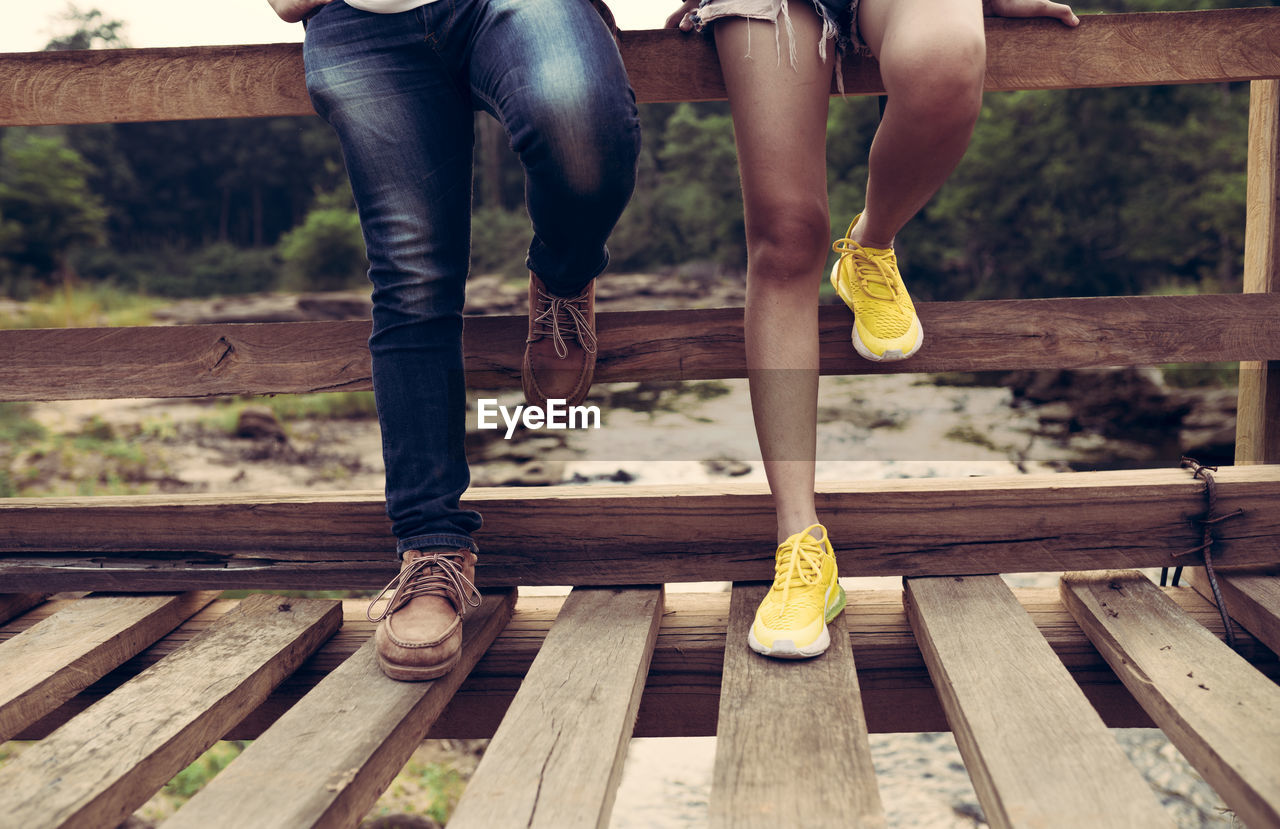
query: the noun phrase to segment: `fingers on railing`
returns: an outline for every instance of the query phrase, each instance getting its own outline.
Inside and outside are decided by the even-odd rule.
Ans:
[[[510,619],[515,599],[514,591],[485,597],[480,607],[468,613],[459,665],[447,675],[429,682],[401,682],[384,677],[376,661],[375,640],[371,637],[357,652],[332,671],[166,823],[167,827],[248,826],[260,827],[349,826],[357,824],[409,758],[463,680]]]
[[[1068,575],[1061,580],[1063,603],[1136,700],[1247,826],[1280,826],[1280,776],[1275,775],[1280,759],[1280,687],[1247,663],[1206,628],[1194,621],[1142,574],[1132,571]]]
[[[762,658],[747,647],[748,630],[769,585],[738,584],[733,587],[725,651],[710,809],[712,827],[872,827],[885,825],[845,616],[839,615],[828,625],[832,644],[822,656],[800,662]]]
[[[181,649],[152,666],[0,769],[0,812],[13,826],[116,826],[178,772],[222,736],[339,627],[342,618],[339,601],[290,599],[259,594],[248,598]]]
[[[217,597],[217,591],[202,591],[173,595],[94,595],[71,603],[0,645],[0,663],[7,667],[0,675],[0,744],[12,737],[165,635]]]
[[[1172,826],[1172,822],[1028,614],[998,575],[906,579],[904,601],[910,623],[987,819],[992,826],[1101,827]]]
[[[540,827],[566,829],[607,825],[664,609],[664,588],[575,588],[565,603],[450,820],[451,829],[506,827]]]

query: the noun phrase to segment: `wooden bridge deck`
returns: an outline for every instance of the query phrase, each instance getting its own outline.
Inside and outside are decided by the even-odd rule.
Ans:
[[[1201,571],[1188,587],[1159,589],[1134,569],[1189,562],[1171,556],[1199,544],[1204,485],[1175,470],[824,486],[818,506],[857,546],[840,550],[843,573],[904,576],[902,590],[852,591],[827,655],[801,664],[754,659],[741,640],[770,564],[752,541],[773,535],[768,493],[759,487],[478,490],[467,495],[487,516],[479,580],[491,593],[468,619],[460,668],[433,683],[395,683],[376,670],[363,603],[257,594],[241,601],[217,598],[223,588],[313,589],[380,587],[393,567],[382,501],[375,493],[0,500],[0,738],[41,741],[0,769],[0,824],[19,826],[114,826],[216,739],[254,739],[253,745],[167,823],[172,826],[353,826],[424,737],[493,737],[452,826],[606,826],[630,736],[718,735],[710,820],[721,827],[884,825],[866,735],[879,731],[952,730],[992,826],[1167,826],[1168,818],[1104,729],[1158,725],[1249,827],[1280,826],[1280,260],[1280,8],[1175,13],[1090,16],[1069,33],[1052,21],[988,20],[988,90],[1251,81],[1244,295],[920,304],[931,345],[907,365],[874,367],[851,356],[842,309],[822,310],[823,373],[1089,367],[1229,360],[1241,362],[1236,466],[1218,472],[1218,513],[1244,512],[1215,530],[1221,586],[1235,622],[1233,651]],[[0,332],[0,401],[282,393],[368,388],[367,322]],[[0,55],[0,126],[308,114],[298,45]],[[600,315],[601,381],[743,377],[741,309]],[[620,45],[641,101],[714,99],[725,95],[711,41],[670,32],[623,32]],[[467,320],[467,378],[478,387],[515,386],[522,317]],[[995,573],[1070,570],[1056,590],[1009,589]],[[846,61],[844,84],[853,95],[882,91],[875,61]],[[667,593],[664,583],[733,579],[731,593]],[[568,597],[516,599],[516,584],[574,584]],[[723,541],[684,548],[692,527]],[[831,781],[802,794],[794,779]],[[294,547],[302,528],[315,546]]]
[[[676,593],[664,597],[661,588],[577,588],[566,598],[491,594],[469,624],[463,667],[435,683],[399,683],[382,677],[374,661],[364,602],[254,596],[244,600],[215,599],[216,592],[93,596],[43,601],[0,627],[0,663],[13,667],[0,678],[0,737],[44,741],[0,770],[0,808],[23,817],[23,825],[114,825],[217,739],[255,739],[255,746],[176,816],[176,826],[227,825],[214,817],[244,815],[244,826],[350,825],[366,811],[423,737],[494,737],[489,752],[459,809],[461,825],[596,824],[608,811],[630,736],[720,735],[711,809],[720,826],[766,825],[794,793],[771,789],[767,768],[739,761],[746,755],[794,756],[843,781],[822,813],[878,820],[879,800],[866,746],[867,732],[953,729],[992,825],[1146,825],[1160,822],[1159,807],[1104,728],[1159,724],[1249,826],[1276,825],[1280,795],[1274,788],[1280,720],[1280,576],[1233,574],[1222,580],[1249,623],[1230,650],[1215,607],[1191,587],[1161,589],[1133,571],[1071,575],[1061,589],[1010,589],[993,576],[906,579],[904,590],[855,591],[835,630],[849,645],[810,663],[780,663],[756,658],[741,645],[760,586],[742,582],[729,593]]]

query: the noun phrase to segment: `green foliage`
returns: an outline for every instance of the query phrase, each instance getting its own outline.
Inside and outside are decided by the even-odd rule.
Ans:
[[[0,286],[6,287],[11,295],[29,294],[35,282],[48,284],[64,274],[68,254],[77,246],[102,242],[105,238],[105,224],[108,212],[101,199],[90,191],[87,180],[92,168],[83,158],[60,139],[22,130],[7,131],[0,143]]]
[[[471,273],[497,273],[511,278],[526,277],[528,272],[525,264],[532,233],[530,220],[524,208],[510,210],[499,207],[481,207],[473,212],[470,260]]]
[[[12,466],[16,454],[21,448],[44,438],[46,433],[43,427],[29,417],[30,404],[22,403],[0,403],[0,497],[14,497],[20,494],[18,483],[14,478]]]
[[[240,754],[247,746],[247,741],[225,741],[217,743],[179,773],[165,785],[165,793],[183,802],[192,797]]]
[[[1243,239],[1247,90],[1223,85],[1028,92],[989,94],[969,151],[950,181],[900,237],[904,262],[923,298],[1132,294],[1173,280],[1204,290],[1237,290]]]
[[[295,289],[323,291],[350,288],[364,282],[368,267],[364,243],[358,217],[353,209],[334,206],[316,208],[309,213],[302,225],[285,235],[279,245],[279,254],[284,263],[288,284]]]
[[[98,8],[81,11],[72,4],[68,4],[67,11],[60,18],[61,23],[76,27],[70,33],[54,37],[45,47],[45,51],[81,50],[97,48],[120,48],[128,45],[122,33],[124,21],[107,19]]]
[[[125,326],[150,324],[152,310],[159,304],[156,300],[119,289],[108,281],[74,286],[48,292],[42,299],[26,302],[16,314],[0,314],[0,329]]]

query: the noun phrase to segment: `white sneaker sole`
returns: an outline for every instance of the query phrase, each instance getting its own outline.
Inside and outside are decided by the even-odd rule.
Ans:
[[[914,355],[921,347],[923,343],[923,331],[922,326],[918,326],[916,340],[905,353],[900,349],[890,349],[879,355],[873,353],[859,337],[856,322],[852,329],[851,340],[856,352],[863,358],[873,362],[887,362],[904,360]],[[830,280],[838,295],[851,309],[852,301],[844,292],[838,276],[839,264],[839,259],[832,268]]]

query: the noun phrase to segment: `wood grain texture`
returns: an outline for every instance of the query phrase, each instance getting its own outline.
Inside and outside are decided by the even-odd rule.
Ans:
[[[0,812],[11,825],[27,827],[116,826],[265,698],[271,689],[335,631],[342,620],[339,602],[258,595],[245,600],[198,638],[124,685],[102,701],[0,769]]]
[[[858,358],[849,344],[851,316],[844,306],[820,307],[820,371],[826,375],[1059,368],[1074,369],[1166,363],[1280,359],[1280,296],[1221,295],[981,301],[917,304],[928,340],[920,354],[905,363],[877,364]],[[10,356],[0,363],[0,400],[103,399],[121,397],[200,397],[222,395],[364,390],[371,388],[367,321],[312,322],[0,331],[0,352]],[[692,380],[746,377],[741,307],[701,310],[609,312],[598,315],[599,353],[595,381]],[[524,316],[467,317],[464,340],[468,384],[475,388],[518,388],[527,322]]]
[[[486,597],[464,622],[462,654],[457,666],[446,676],[427,682],[401,682],[386,677],[378,666],[374,639],[370,638],[169,820],[165,827],[245,826],[290,828],[356,826],[408,759],[446,703],[508,620],[515,601],[514,590]]]
[[[1130,571],[1095,574],[1067,574],[1060,582],[1064,604],[1141,705],[1246,826],[1280,826],[1280,688],[1173,605],[1144,575]]]
[[[0,126],[168,120],[313,114],[304,84],[300,44],[271,44],[250,46],[114,50],[0,55]],[[987,20],[988,65],[986,84],[988,90],[1064,88],[1225,81],[1280,77],[1280,52],[1273,37],[1277,18],[1274,9],[1256,9],[1082,16],[1081,26],[1071,31],[1052,20]],[[622,31],[619,44],[633,86],[640,102],[723,99],[725,91],[712,39],[668,30]],[[844,85],[848,94],[878,94],[884,90],[874,59],[845,58]]]
[[[1224,572],[1218,571],[1217,575],[1220,589],[1231,619],[1242,626],[1276,653],[1280,654],[1280,572],[1274,573]],[[1190,570],[1189,583],[1208,601],[1214,601],[1212,590],[1206,573],[1203,568],[1197,567]]]
[[[48,593],[5,593],[0,595],[0,625],[21,614],[45,601],[48,596]]]
[[[714,735],[730,598],[728,593],[691,593],[669,592],[637,722],[636,736],[703,736]],[[949,729],[904,612],[901,590],[850,590],[846,617],[870,731],[945,731]],[[442,738],[491,738],[562,607],[563,597],[521,597],[512,618],[433,727],[430,736]],[[1061,604],[1057,589],[1017,588],[1014,593],[1056,655],[1113,727],[1150,727],[1150,723]],[[228,734],[228,739],[253,739],[366,642],[375,627],[364,618],[367,600],[344,600],[344,626],[272,693],[271,697]],[[193,638],[237,605],[236,600],[220,600],[25,732],[21,739],[37,739]],[[1164,592],[1198,623],[1220,638],[1224,635],[1216,609],[1191,588],[1166,588]],[[1238,651],[1267,676],[1280,677],[1280,658],[1245,631],[1238,631]],[[0,629],[0,641],[17,634],[69,602],[55,601]]]
[[[1244,287],[1246,294],[1280,295],[1280,82],[1270,80],[1251,83],[1247,176]],[[1236,464],[1280,463],[1280,361],[1241,362],[1237,411]]]
[[[203,591],[174,595],[119,596],[101,595],[81,599],[0,645],[0,743],[7,740],[155,642],[217,597],[217,591]]]
[[[733,586],[727,631],[710,806],[710,825],[716,829],[774,829],[780,825],[811,827],[882,827],[886,825],[875,775],[852,650],[845,645],[849,635],[843,613],[829,624],[833,645],[821,656],[798,661],[769,659],[751,651],[746,641],[757,607],[771,586],[766,583],[738,583]]]
[[[1174,825],[1139,774],[1009,588],[998,575],[910,579],[905,580],[906,612],[989,824],[998,827],[1130,827]]]
[[[607,827],[663,612],[663,588],[575,588],[565,603],[449,821],[450,829]]]
[[[395,571],[393,544],[380,493],[318,493],[273,495],[175,495],[0,499],[0,577],[15,589],[143,590],[288,586],[294,589],[380,588]],[[1203,485],[1178,468],[954,479],[919,479],[818,484],[816,503],[835,539],[845,575],[944,575],[996,570],[1003,573],[1161,566],[1201,540],[1192,518],[1203,514]],[[477,577],[482,585],[631,584],[764,578],[772,573],[773,503],[764,483],[691,485],[472,489],[463,502],[484,514]],[[1225,467],[1216,475],[1219,513],[1243,509],[1243,516],[1218,526],[1217,560],[1224,566],[1280,562],[1279,466]]]

